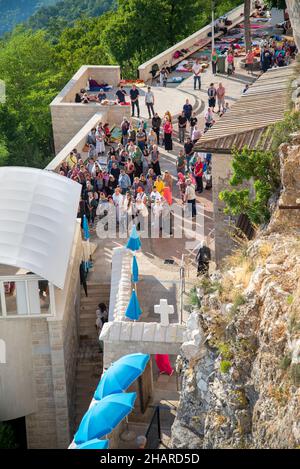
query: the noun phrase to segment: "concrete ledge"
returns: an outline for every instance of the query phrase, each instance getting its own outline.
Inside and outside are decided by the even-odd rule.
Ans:
[[[131,112],[130,106],[110,105],[102,105],[99,103],[88,103],[90,104],[75,103],[75,96],[82,88],[86,89],[89,76],[99,82],[103,81],[108,83],[114,87],[118,86],[120,79],[120,66],[103,66],[85,65],[80,68],[63,89],[54,99],[50,105],[52,120],[53,133],[56,153],[60,152],[93,116],[97,113],[102,113],[105,117],[105,121],[112,125],[120,125],[124,116],[129,117]]]
[[[160,68],[167,59],[172,66],[178,63],[184,59],[183,57],[177,59],[173,59],[173,55],[175,51],[185,48],[186,49],[190,49],[195,43],[195,42],[207,40],[206,44],[209,44],[211,42],[211,38],[208,37],[208,34],[211,30],[211,23],[178,43],[139,66],[139,78],[145,81],[149,80],[150,76],[150,72],[154,64],[158,64]],[[240,22],[242,21],[242,16],[244,9],[244,3],[229,12],[225,15],[234,23],[227,29],[229,30],[236,26]],[[194,52],[204,46],[200,44],[198,49],[195,49],[191,52]],[[222,33],[218,33],[220,34],[215,35],[216,38],[222,36]]]
[[[125,312],[130,299],[132,289],[131,276],[131,267],[132,255],[130,251],[123,247],[113,248],[112,260],[111,279],[111,284],[109,308],[109,321],[118,321],[122,320],[126,321]]]
[[[105,112],[97,112],[71,140],[57,155],[48,165],[45,169],[52,171],[59,171],[59,168],[63,161],[64,162],[75,147],[85,160],[88,154],[83,154],[82,149],[86,143],[87,137],[92,128],[96,127],[99,122],[107,119],[107,111]]]
[[[185,326],[180,324],[170,324],[167,326],[163,326],[159,323],[154,322],[152,323],[142,323],[123,321],[112,321],[104,324],[103,328],[100,335],[100,339],[107,343],[117,342],[121,341],[125,342],[129,341],[134,342],[142,342],[178,344],[182,345],[183,339],[183,335],[185,330]]]

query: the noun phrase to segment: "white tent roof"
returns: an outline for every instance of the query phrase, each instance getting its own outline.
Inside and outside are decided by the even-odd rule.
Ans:
[[[44,278],[58,287],[63,288],[73,241],[76,223],[76,219],[81,190],[80,184],[51,172],[31,168],[15,167],[2,167],[0,171],[0,263],[26,269]]]

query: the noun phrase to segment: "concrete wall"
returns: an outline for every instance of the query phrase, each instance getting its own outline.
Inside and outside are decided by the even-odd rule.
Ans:
[[[35,359],[48,353],[47,347],[36,342],[35,332],[32,326],[33,320],[21,319],[14,319],[0,320],[0,338],[3,339],[6,345],[6,363],[0,363],[0,421],[15,419],[24,416],[33,412],[37,409],[37,403],[35,397],[35,390],[33,384],[33,366]],[[41,322],[45,325],[47,321],[42,319]]]
[[[79,69],[54,100],[51,104],[68,103],[74,103],[75,95],[82,89],[87,89],[88,79],[92,78],[101,83],[106,83],[115,87],[119,84],[121,78],[120,73],[120,66],[104,66],[88,65],[84,65]]]
[[[132,253],[127,249],[123,247],[118,247],[113,249],[111,275],[111,285],[109,307],[109,321],[120,320],[126,320],[125,316],[125,312],[131,297],[132,287],[131,277]]]
[[[107,112],[100,112],[93,115],[88,121],[70,141],[66,145],[48,165],[45,169],[58,172],[60,167],[61,163],[67,159],[71,151],[75,148],[77,149],[84,161],[87,157],[88,153],[86,152],[82,152],[82,150],[86,144],[87,136],[93,127],[94,128],[100,121],[104,122],[107,118]]]
[[[157,353],[177,355],[183,342],[185,326],[178,324],[171,324],[167,326],[163,326],[159,323],[123,321],[115,321],[106,323],[101,331],[100,338],[104,344],[104,351],[103,364],[104,368],[109,367],[111,363],[124,355],[125,350],[127,354],[134,353],[144,353],[152,355]]]
[[[35,389],[36,402],[37,406],[36,411],[32,413],[26,414],[26,422],[27,440],[28,448],[57,448],[56,418],[56,409],[54,395],[54,389],[53,382],[51,349],[49,337],[49,333],[47,320],[35,319],[30,321],[32,329],[32,348],[33,370],[33,382]],[[22,327],[18,323],[17,328]]]
[[[213,204],[214,216],[215,238],[215,260],[218,266],[222,258],[229,254],[234,245],[234,244],[230,236],[230,227],[227,221],[229,217],[223,213],[225,205],[219,198],[219,193],[223,190],[229,187],[229,181],[231,174],[231,164],[232,156],[229,154],[213,154],[212,176],[213,188]]]
[[[87,123],[95,114],[101,113],[104,121],[108,122],[110,126],[115,125],[120,125],[124,116],[130,118],[131,106],[122,106],[118,105],[104,106],[98,103],[81,104],[75,103],[62,103],[60,104],[51,104],[51,111],[53,134],[56,154],[60,152],[73,138]]]
[[[75,410],[75,386],[77,355],[79,340],[78,326],[79,322],[79,298],[80,293],[79,276],[79,265],[81,261],[82,253],[80,223],[78,222],[75,233],[64,290],[55,289],[55,298],[56,316],[52,318],[0,318],[0,337],[6,342],[7,356],[6,364],[0,364],[0,420],[9,420],[25,416],[28,448],[67,448],[74,430]]]
[[[184,48],[189,49],[198,41],[207,39],[206,43],[210,43],[211,41],[207,34],[211,31],[211,25],[209,24],[183,40],[166,50],[160,54],[154,57],[150,60],[139,66],[139,78],[145,81],[149,80],[151,77],[150,72],[154,64],[158,64],[160,68],[167,59],[172,65],[179,63],[183,58],[173,59],[173,55],[175,51],[179,50]],[[241,15],[244,9],[244,5],[243,4],[238,7],[230,11],[227,15],[229,19],[234,23],[229,27],[232,28],[237,24],[242,21]],[[221,36],[223,34],[217,34],[215,37]],[[196,47],[193,51],[197,51]],[[198,49],[202,46],[200,45]],[[202,44],[205,46],[205,43]]]
[[[120,66],[82,66],[53,101],[50,105],[52,121],[53,134],[56,154],[60,152],[96,113],[101,113],[103,117],[103,121],[107,122],[111,125],[119,125],[125,115],[130,117],[130,106],[125,106],[115,105],[105,106],[98,103],[81,104],[74,102],[76,93],[81,89],[86,87],[89,76],[99,81],[104,81],[114,86],[118,85],[120,81]]]

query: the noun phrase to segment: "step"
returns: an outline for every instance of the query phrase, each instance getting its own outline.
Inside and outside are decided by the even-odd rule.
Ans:
[[[89,282],[88,280],[87,285],[89,287],[110,287],[110,283],[108,282],[109,283],[105,283]]]

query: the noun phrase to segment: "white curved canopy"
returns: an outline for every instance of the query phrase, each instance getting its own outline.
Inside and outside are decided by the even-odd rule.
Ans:
[[[44,278],[58,287],[63,289],[73,240],[76,223],[76,219],[81,190],[80,184],[51,172],[31,168],[15,167],[1,167],[0,172],[0,263],[26,269]]]

